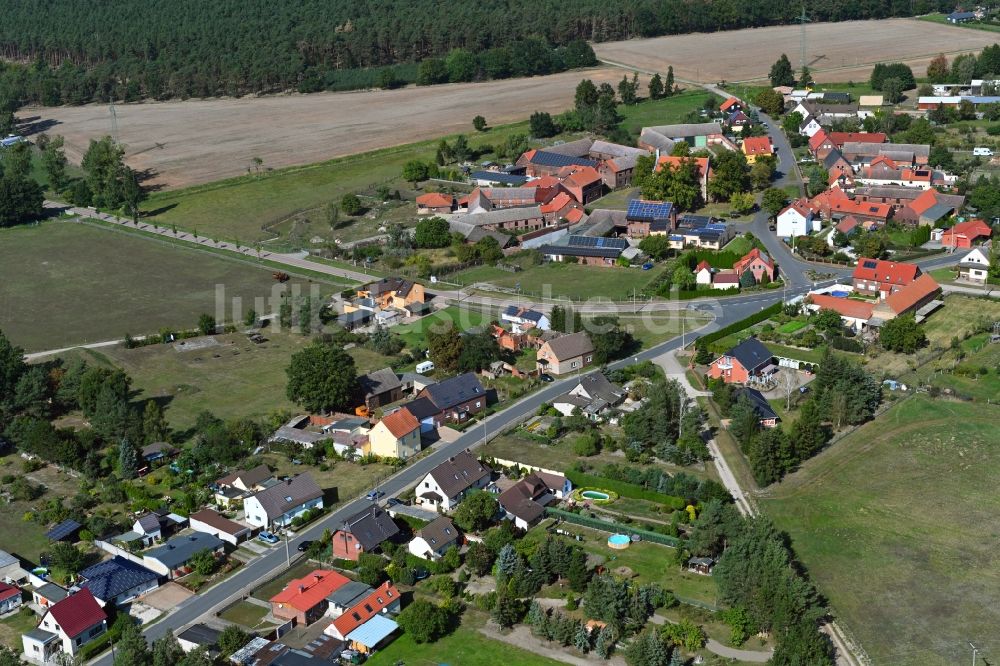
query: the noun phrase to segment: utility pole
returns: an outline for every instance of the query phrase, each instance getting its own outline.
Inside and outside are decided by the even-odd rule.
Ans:
[[[806,41],[806,23],[812,21],[807,16],[804,3],[803,2],[801,15],[794,20],[800,23],[800,69],[803,70],[807,66]]]

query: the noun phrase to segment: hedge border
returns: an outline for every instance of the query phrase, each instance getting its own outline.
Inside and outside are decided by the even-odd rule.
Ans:
[[[736,333],[768,319],[780,313],[782,310],[783,303],[779,301],[746,318],[723,327],[716,331],[701,336],[696,342],[696,346],[707,345],[734,333]]]
[[[684,498],[651,491],[637,485],[605,477],[588,474],[574,470],[566,471],[566,476],[577,488],[588,487],[614,491],[623,497],[657,502],[665,505],[675,510],[682,510],[689,504]]]

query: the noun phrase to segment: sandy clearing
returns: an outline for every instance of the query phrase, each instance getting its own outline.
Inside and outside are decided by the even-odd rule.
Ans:
[[[127,146],[127,162],[136,169],[152,169],[157,175],[151,182],[170,188],[208,182],[245,173],[254,156],[259,156],[271,168],[313,163],[337,157],[462,132],[472,133],[471,118],[481,114],[493,125],[523,120],[534,111],[562,112],[571,106],[575,88],[582,78],[614,83],[622,77],[621,70],[602,68],[524,79],[401,89],[397,90],[178,101],[116,106],[119,139]],[[110,113],[107,105],[88,105],[80,107],[48,107],[25,110],[20,116],[37,116],[37,121],[57,123],[45,131],[65,136],[68,158],[78,163],[90,139],[111,133]]]
[[[857,21],[807,24],[807,61],[820,81],[864,81],[876,62],[901,61],[915,66],[915,74],[922,75],[927,63],[937,52],[954,53],[977,51],[1000,40],[997,34],[973,29],[950,26],[914,19],[888,19],[877,21]],[[771,65],[784,51],[797,69],[799,64],[800,30],[799,26],[774,26],[770,27],[706,34],[694,34],[594,44],[594,49],[600,59],[647,70],[664,72],[672,64],[677,78],[699,82],[742,81],[765,77]]]

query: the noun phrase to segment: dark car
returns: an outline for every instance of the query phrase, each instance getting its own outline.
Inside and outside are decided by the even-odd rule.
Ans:
[[[310,547],[314,544],[314,540],[306,540],[302,542],[297,546],[297,552],[304,552],[310,549]]]
[[[391,497],[386,502],[386,506],[390,507],[402,505],[406,505],[409,503],[406,501],[395,497]]]
[[[551,375],[545,374],[541,374],[540,373],[539,378],[542,382],[550,383],[554,381],[553,377]]]

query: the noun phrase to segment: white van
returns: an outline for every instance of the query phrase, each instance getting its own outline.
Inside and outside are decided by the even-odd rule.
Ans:
[[[415,369],[416,373],[420,374],[424,374],[432,371],[436,368],[432,361],[425,361],[416,365]]]
[[[973,156],[993,156],[994,152],[991,148],[983,147],[975,147],[973,151]]]

